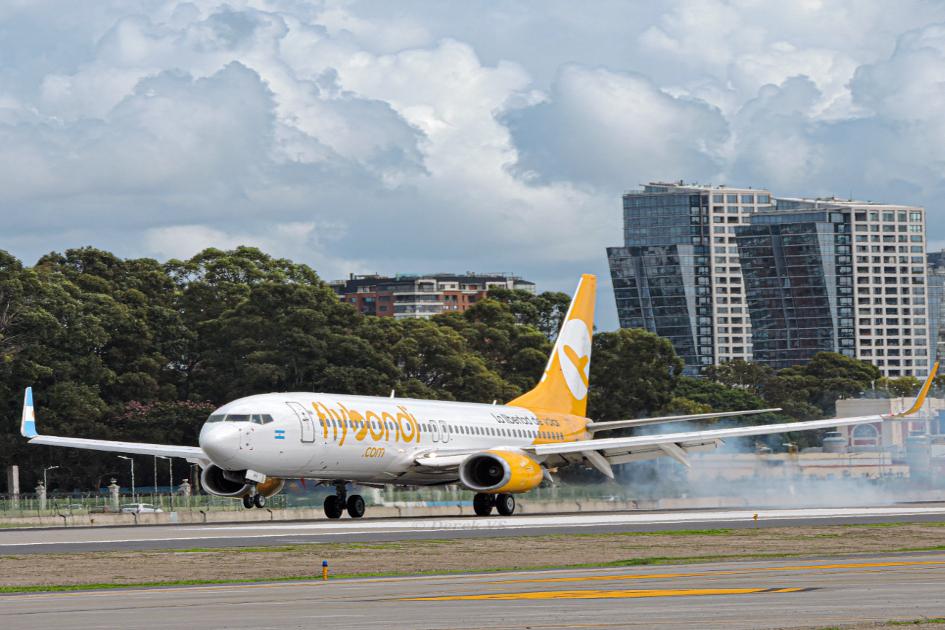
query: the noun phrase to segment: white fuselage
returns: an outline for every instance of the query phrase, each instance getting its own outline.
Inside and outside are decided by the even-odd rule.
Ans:
[[[515,449],[535,444],[568,441],[584,438],[584,424],[543,417],[521,407],[408,399],[305,393],[275,393],[248,397],[231,402],[217,410],[201,430],[200,446],[215,465],[228,470],[252,470],[270,477],[291,478],[338,479],[374,483],[432,484],[456,481],[455,470],[437,470],[415,466],[415,458],[434,450],[438,456],[489,449]]]

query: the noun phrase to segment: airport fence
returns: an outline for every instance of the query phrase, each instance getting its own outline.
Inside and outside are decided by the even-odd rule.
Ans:
[[[142,511],[160,510],[164,512],[197,511],[232,511],[244,509],[238,499],[201,494],[186,496],[174,493],[137,492],[133,495],[123,492],[119,497],[117,510],[112,498],[106,493],[72,493],[64,494],[50,493],[44,500],[36,494],[20,494],[18,498],[0,494],[0,516],[46,516],[80,514],[111,513],[136,510],[136,504],[143,504]],[[474,493],[455,485],[430,488],[402,488],[391,486],[385,488],[351,487],[349,493],[361,493],[369,505],[439,505],[471,504]],[[626,489],[616,484],[560,486],[537,488],[529,493],[529,500],[534,502],[573,501],[620,501],[629,500]],[[321,508],[325,496],[334,493],[333,487],[293,483],[288,486],[286,491],[268,499],[267,506],[273,509],[296,508]]]

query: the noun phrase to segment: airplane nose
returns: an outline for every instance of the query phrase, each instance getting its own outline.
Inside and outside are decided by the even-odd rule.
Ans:
[[[205,426],[201,431],[198,442],[201,448],[214,463],[221,467],[225,467],[229,462],[235,458],[239,450],[239,429],[232,424],[222,423],[216,423],[211,426]]]

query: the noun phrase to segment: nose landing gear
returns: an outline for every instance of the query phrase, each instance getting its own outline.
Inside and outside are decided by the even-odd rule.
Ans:
[[[355,495],[347,496],[346,481],[335,481],[336,494],[326,497],[324,504],[324,509],[326,516],[330,519],[336,519],[340,518],[346,509],[351,518],[361,518],[365,512],[365,503],[362,495]]]

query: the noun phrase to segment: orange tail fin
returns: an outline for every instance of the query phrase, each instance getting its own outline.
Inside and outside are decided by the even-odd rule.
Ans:
[[[596,276],[584,273],[580,280],[541,380],[535,388],[507,404],[547,412],[572,414],[584,417],[586,413],[596,293]]]

